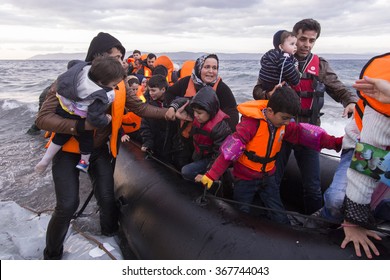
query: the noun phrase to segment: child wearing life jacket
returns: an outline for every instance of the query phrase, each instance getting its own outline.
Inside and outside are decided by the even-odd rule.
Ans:
[[[125,109],[125,113],[122,119],[122,127],[120,131],[121,138],[121,142],[125,142],[131,139],[141,142],[140,128],[141,124],[141,117],[140,117],[132,112]],[[126,77],[126,81],[129,87],[128,90],[133,93],[137,95],[143,102],[147,102],[144,96],[144,92],[140,84],[140,81],[137,76],[131,75]]]
[[[165,147],[167,139],[166,138],[167,121],[163,119],[158,119],[142,118],[140,132],[142,139],[142,145],[141,150],[145,152],[148,151],[152,153],[157,157],[165,162],[170,163],[169,153]],[[158,74],[151,77],[148,82],[148,87],[149,97],[147,100],[148,103],[154,106],[162,108],[163,107],[168,107],[164,104],[165,94],[168,87],[168,83],[166,79],[163,75]]]
[[[236,127],[236,131],[224,141],[221,147],[221,153],[206,174],[196,176],[195,181],[200,182],[208,188],[212,187],[213,181],[218,180],[232,162],[234,167],[232,173],[235,178],[233,198],[238,201],[243,203],[239,208],[245,212],[251,212],[248,204],[252,203],[255,194],[259,193],[261,200],[267,208],[278,210],[285,210],[280,197],[279,187],[274,180],[275,166],[275,160],[281,148],[283,140],[302,145],[318,150],[324,148],[341,150],[342,137],[338,138],[329,135],[319,127],[308,124],[297,124],[290,120],[299,112],[300,104],[299,98],[290,87],[281,87],[276,90],[269,100],[259,100],[249,101],[238,105],[238,110],[242,115],[241,121]],[[277,211],[268,211],[268,217],[276,222],[288,224],[289,220],[284,212]]]
[[[215,92],[210,86],[206,86],[198,91],[191,101],[189,105],[193,112],[194,118],[190,134],[192,136],[194,147],[194,151],[192,157],[193,162],[190,163],[182,167],[181,172],[184,179],[194,181],[196,175],[205,173],[211,162],[216,159],[219,154],[219,150],[220,146],[227,136],[231,134],[232,132],[228,123],[227,120],[230,117],[220,109],[219,102]]]
[[[297,69],[298,62],[294,55],[297,49],[296,43],[297,39],[293,33],[285,30],[280,30],[274,34],[273,41],[274,48],[265,53],[260,60],[261,67],[259,71],[259,78],[262,82],[263,90],[272,91],[275,86],[282,83],[284,81],[289,85],[297,85],[300,79],[300,75]]]
[[[60,75],[57,80],[57,96],[60,102],[60,105],[55,112],[65,118],[78,119],[85,118],[91,125],[97,128],[104,127],[111,122],[111,115],[105,113],[114,99],[115,94],[114,90],[117,86],[125,77],[125,71],[117,59],[107,56],[102,56],[94,59],[91,66],[89,63],[81,61],[72,61],[68,64],[69,68],[68,71]],[[61,148],[73,135],[67,134],[56,133],[53,138],[45,154],[39,163],[35,167],[35,171],[39,173],[44,172],[55,155]],[[76,167],[81,171],[87,172],[89,165],[89,160],[93,147],[93,130],[86,130],[76,137],[79,142],[81,158]]]

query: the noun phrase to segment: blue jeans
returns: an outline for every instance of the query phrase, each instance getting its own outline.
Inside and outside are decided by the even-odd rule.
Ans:
[[[331,184],[324,194],[324,207],[321,209],[320,214],[322,217],[336,223],[341,223],[343,219],[343,215],[341,211],[343,204],[348,180],[347,177],[347,171],[349,167],[354,153],[354,149],[342,150],[339,164],[336,170]]]
[[[304,210],[305,214],[311,214],[318,210],[322,207],[322,194],[320,180],[319,152],[299,145],[295,145],[285,141],[283,141],[282,148],[278,155],[276,162],[276,168],[275,177],[276,183],[279,187],[292,150],[294,150],[294,155],[301,173],[304,201]]]
[[[234,200],[247,204],[252,204],[255,194],[258,193],[265,207],[273,209],[278,210],[284,211],[285,209],[280,197],[280,193],[279,186],[275,181],[275,176],[269,176],[262,179],[246,181],[248,180],[240,180],[235,182],[234,187],[234,192],[233,196]],[[290,223],[288,218],[286,214],[274,211],[268,211],[267,216],[272,220],[279,223],[288,224]],[[242,211],[248,213],[250,212],[250,205],[240,205],[239,208]]]
[[[207,168],[212,159],[208,157],[209,158],[204,158],[193,162],[186,165],[182,167],[181,171],[183,178],[190,181],[194,181],[195,177],[199,174],[203,174],[207,172]]]

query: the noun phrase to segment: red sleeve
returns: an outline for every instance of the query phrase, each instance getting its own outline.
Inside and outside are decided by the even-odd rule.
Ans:
[[[249,118],[243,116],[240,123],[237,124],[236,128],[236,132],[233,133],[233,136],[241,140],[245,145],[253,138],[257,131],[259,123],[258,119]],[[208,177],[214,180],[218,180],[229,166],[230,166],[231,162],[224,159],[223,155],[219,155],[208,172],[206,174]]]
[[[243,116],[241,119],[240,123],[236,126],[236,131],[233,135],[237,138],[238,138],[245,144],[247,144],[255,135],[259,126],[259,124],[260,120]]]
[[[290,122],[285,128],[285,133],[283,139],[284,140],[289,142],[293,144],[299,144],[299,132],[300,128],[298,124],[295,122]]]

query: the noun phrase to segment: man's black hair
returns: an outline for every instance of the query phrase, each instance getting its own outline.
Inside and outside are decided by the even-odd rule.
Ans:
[[[315,19],[307,18],[309,19],[304,19],[296,23],[293,28],[293,32],[296,36],[298,34],[299,30],[302,30],[302,32],[309,31],[314,31],[317,33],[317,37],[315,38],[319,38],[321,31],[321,26],[318,21],[314,20]]]

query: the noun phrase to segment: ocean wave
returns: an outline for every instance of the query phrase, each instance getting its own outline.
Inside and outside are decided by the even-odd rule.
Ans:
[[[8,111],[20,108],[20,113],[30,112],[34,114],[36,114],[38,110],[38,102],[36,99],[35,102],[26,102],[23,98],[23,101],[14,99],[3,99],[5,100],[0,100],[0,106],[3,111]]]

